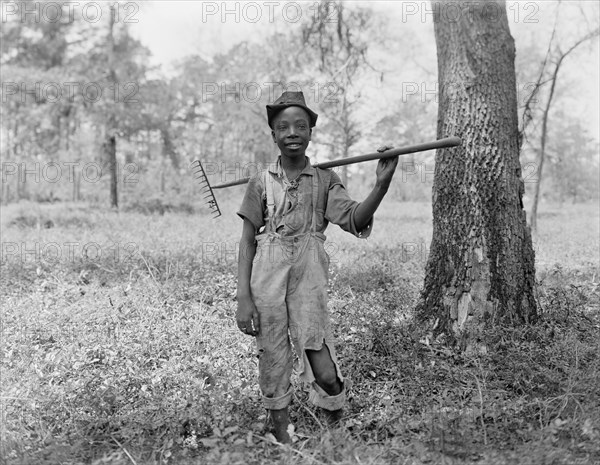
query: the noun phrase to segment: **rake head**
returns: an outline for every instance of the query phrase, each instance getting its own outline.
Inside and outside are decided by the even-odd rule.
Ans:
[[[222,215],[218,205],[212,189],[209,182],[204,170],[199,160],[192,161],[191,167],[193,171],[195,179],[197,179],[201,187],[201,195],[204,195],[203,200],[207,203],[212,214],[214,219]]]

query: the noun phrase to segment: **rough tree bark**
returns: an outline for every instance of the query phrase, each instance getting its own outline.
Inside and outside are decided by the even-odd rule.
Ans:
[[[461,137],[462,147],[437,150],[433,191],[433,236],[422,296],[416,312],[422,319],[430,321],[436,335],[443,333],[465,350],[480,349],[486,347],[479,339],[483,326],[505,320],[515,323],[533,321],[536,317],[534,253],[522,201],[524,190],[519,159],[516,81],[514,64],[515,48],[509,29],[504,2],[461,2],[459,19],[444,10],[450,3],[436,2],[434,6],[434,28],[437,47],[440,96],[438,115],[438,138],[453,135]]]

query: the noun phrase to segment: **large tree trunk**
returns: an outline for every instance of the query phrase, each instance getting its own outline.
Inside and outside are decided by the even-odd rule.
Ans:
[[[477,338],[485,323],[493,324],[501,320],[508,320],[514,323],[532,321],[536,316],[534,253],[522,201],[524,189],[519,160],[517,104],[514,61],[515,47],[509,31],[504,2],[465,3],[459,5],[462,13],[458,19],[443,10],[448,4],[434,3],[434,26],[438,59],[438,70],[441,93],[438,114],[438,138],[455,134],[462,139],[462,147],[437,150],[433,191],[433,235],[422,297],[416,312],[420,317],[431,322],[436,334],[444,333],[464,349],[482,348]]]

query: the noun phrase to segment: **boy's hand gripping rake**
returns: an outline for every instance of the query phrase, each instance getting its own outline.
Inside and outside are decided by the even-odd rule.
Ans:
[[[461,143],[461,139],[457,137],[449,137],[433,141],[399,148],[341,159],[312,164],[313,167],[329,168],[379,159],[393,158],[402,155],[435,149],[459,146]],[[218,184],[211,187],[209,183],[204,170],[199,160],[196,160],[191,164],[197,179],[199,179],[205,193],[205,197],[212,212],[216,214],[215,218],[221,215],[213,190],[247,183],[250,178],[244,178],[229,182]]]
[[[222,215],[218,205],[212,189],[209,182],[204,170],[199,160],[195,160],[191,166],[194,173],[194,177],[198,180],[201,187],[201,195],[204,195],[204,199],[207,203],[212,214],[214,219]]]

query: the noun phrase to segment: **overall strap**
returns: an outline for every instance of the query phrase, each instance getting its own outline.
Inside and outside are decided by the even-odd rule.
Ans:
[[[312,215],[311,232],[316,232],[317,217],[318,195],[318,184],[319,186],[318,178],[317,169],[313,167],[312,194]]]
[[[265,169],[264,174],[264,185],[266,190],[267,204],[267,208],[268,216],[267,221],[268,231],[274,232],[273,226],[275,206],[273,188],[273,181],[272,177],[267,169]]]

